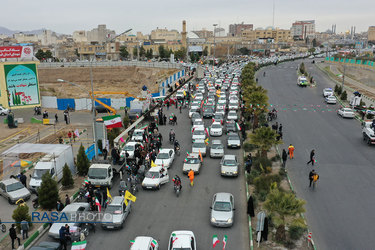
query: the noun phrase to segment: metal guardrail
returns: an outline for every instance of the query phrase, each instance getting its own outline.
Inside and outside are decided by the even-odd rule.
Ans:
[[[168,68],[178,69],[183,68],[183,65],[177,63],[161,62],[153,62],[131,61],[110,61],[96,62],[92,62],[86,61],[88,62],[43,62],[38,65],[39,68],[48,68],[71,67],[105,67],[128,66],[144,67],[153,68],[163,68],[170,69]]]

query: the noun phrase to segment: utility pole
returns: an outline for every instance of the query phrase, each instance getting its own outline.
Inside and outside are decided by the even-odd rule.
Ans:
[[[215,54],[216,50],[216,43],[215,39],[216,35],[215,36],[216,30],[216,26],[219,24],[213,24],[214,28],[214,52],[213,65],[213,69],[215,69],[215,55],[216,53]]]
[[[343,69],[342,84],[342,91],[344,91],[344,86],[345,76],[345,72],[346,68],[344,62],[343,64]]]
[[[98,157],[97,137],[96,136],[96,114],[95,105],[94,94],[93,79],[92,66],[90,62],[90,72],[91,90],[91,94],[92,106],[92,110],[93,128],[94,146],[95,153],[95,157]]]

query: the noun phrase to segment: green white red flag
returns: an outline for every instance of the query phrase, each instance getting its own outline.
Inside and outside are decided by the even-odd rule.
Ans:
[[[73,242],[72,245],[71,250],[85,250],[86,248],[87,242],[85,241],[82,241],[78,242]]]
[[[152,240],[151,245],[151,246],[155,248],[158,244],[156,240]]]
[[[219,242],[220,242],[217,236],[218,235],[213,235],[213,247],[214,249]]]
[[[227,241],[227,235],[224,235],[223,242],[223,250],[225,249]]]
[[[122,123],[121,116],[119,115],[112,115],[110,116],[103,116],[102,118],[104,122],[104,125],[108,128],[113,128],[122,127]]]

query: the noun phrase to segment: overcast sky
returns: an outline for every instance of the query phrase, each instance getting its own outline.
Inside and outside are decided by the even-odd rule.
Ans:
[[[272,26],[273,0],[190,0],[186,1],[170,0],[77,0],[1,0],[0,25],[13,30],[31,30],[43,28],[50,29],[58,33],[71,34],[76,30],[91,30],[99,24],[106,24],[108,28],[120,33],[130,28],[134,34],[138,31],[148,34],[155,27],[182,30],[182,20],[186,19],[188,31],[204,28],[212,30],[212,24],[216,23],[228,32],[228,24],[241,22],[254,24],[254,28]],[[375,25],[375,0],[357,0],[353,1],[339,0],[275,0],[275,26],[284,29],[289,29],[295,20],[316,20],[316,31],[324,31],[331,28],[332,24],[337,24],[337,32],[349,31],[351,26],[356,26],[356,32],[367,31],[369,25]]]

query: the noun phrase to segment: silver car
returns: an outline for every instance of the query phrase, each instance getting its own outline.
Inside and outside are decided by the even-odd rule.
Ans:
[[[125,204],[124,199],[122,196],[114,196],[112,201],[111,202],[107,207],[105,211],[101,225],[103,229],[107,229],[122,228],[125,221],[131,210],[131,205],[132,201],[128,201],[128,205]]]
[[[10,204],[14,204],[17,200],[22,199],[26,200],[30,198],[31,194],[29,190],[19,181],[15,179],[11,178],[10,179],[4,180],[0,182],[0,194],[6,198]]]
[[[192,153],[187,156],[188,157],[184,160],[183,169],[183,173],[186,174],[191,170],[193,170],[195,174],[199,174],[202,163],[198,154],[196,153]]]
[[[236,156],[234,155],[224,155],[220,163],[221,171],[221,175],[224,176],[234,176],[234,177],[238,176],[239,166],[239,164]]]
[[[220,157],[220,158],[224,156],[224,146],[221,141],[222,140],[213,140],[210,149],[210,156],[211,158]]]
[[[234,198],[232,194],[228,193],[216,193],[213,198],[212,204],[210,208],[211,208],[211,220],[210,220],[212,225],[218,227],[230,227],[233,225],[234,219]]]
[[[192,146],[192,152],[195,153],[199,154],[199,152],[203,155],[201,156],[206,156],[206,150],[207,152],[206,145],[206,144],[204,140],[195,140]]]
[[[227,147],[230,148],[240,148],[241,146],[241,141],[239,135],[236,133],[229,133],[227,139]]]

